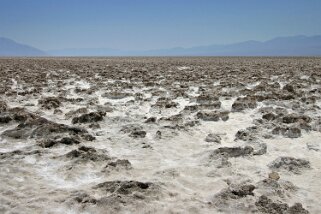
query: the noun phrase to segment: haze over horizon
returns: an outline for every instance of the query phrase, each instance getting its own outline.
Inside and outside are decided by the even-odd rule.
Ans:
[[[0,37],[5,37],[46,51],[50,50],[74,48],[108,48],[124,50],[141,50],[162,49],[178,47],[190,47],[215,44],[229,44],[252,40],[264,41],[281,36],[305,35],[310,36],[321,34],[321,27],[320,23],[321,17],[321,1],[314,0],[308,1],[299,0],[265,1],[250,0],[246,1],[213,1],[205,0],[199,1],[183,0],[169,1],[145,1],[141,0],[133,1],[126,0],[110,1],[94,0],[69,1],[55,0],[37,1],[5,0],[0,2]]]

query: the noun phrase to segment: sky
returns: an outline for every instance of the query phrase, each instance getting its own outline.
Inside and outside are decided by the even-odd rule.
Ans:
[[[27,44],[43,50],[50,50],[72,48],[109,48],[127,50],[143,50],[179,47],[190,47],[202,45],[234,43],[249,40],[256,40],[263,41],[281,36],[304,35],[321,35],[321,0],[0,0],[0,36],[12,39],[18,42]]]

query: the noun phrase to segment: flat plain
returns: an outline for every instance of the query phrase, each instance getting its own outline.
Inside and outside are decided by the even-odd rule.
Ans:
[[[288,214],[321,213],[321,58],[208,57],[137,58],[0,58],[0,213],[281,213]]]

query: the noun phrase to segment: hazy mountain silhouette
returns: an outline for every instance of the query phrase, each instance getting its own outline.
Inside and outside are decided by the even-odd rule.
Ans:
[[[186,48],[176,47],[178,48],[149,50],[143,51],[142,50],[132,51],[121,50],[106,48],[77,48],[71,49],[53,50],[45,52],[27,45],[17,43],[12,40],[4,38],[0,38],[0,56],[43,56],[47,55],[56,56],[321,56],[321,35],[316,36],[302,36],[282,37],[274,38],[274,39],[262,42],[256,41],[247,41],[238,43],[223,45],[195,46],[197,47]]]
[[[30,46],[18,43],[10,39],[0,37],[0,56],[45,56],[48,54],[45,52]]]
[[[321,56],[321,36],[314,36],[310,37],[304,36],[294,36],[292,37],[280,37],[270,40],[264,42],[254,41],[248,41],[239,43],[224,45],[217,45],[201,46],[189,48],[178,48],[166,50],[154,50],[145,52],[148,55],[184,55],[191,56],[195,55],[202,56]]]
[[[162,49],[142,51],[129,51],[110,49],[99,48],[83,49],[72,49],[49,51],[48,53],[52,55],[63,56],[321,56],[321,36],[293,36],[291,37],[280,37],[263,42],[255,41],[248,41],[225,45],[218,45],[200,46],[189,48],[183,48],[179,47],[170,49]]]

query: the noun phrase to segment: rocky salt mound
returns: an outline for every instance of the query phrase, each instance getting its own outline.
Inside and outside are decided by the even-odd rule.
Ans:
[[[0,59],[1,82],[0,87],[0,213],[275,213],[292,214],[321,213],[320,199],[321,195],[321,60],[317,58],[62,58],[48,59],[47,58]]]

